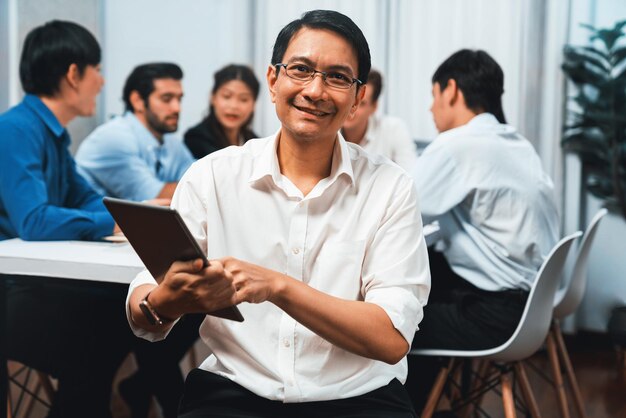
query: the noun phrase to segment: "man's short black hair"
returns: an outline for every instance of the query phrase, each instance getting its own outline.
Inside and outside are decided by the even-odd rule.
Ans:
[[[135,68],[128,77],[123,88],[123,100],[125,104],[125,110],[135,112],[130,100],[130,96],[133,91],[137,91],[144,103],[148,104],[148,98],[154,90],[154,79],[168,79],[181,80],[183,77],[183,71],[177,64],[164,62],[150,63],[140,65]]]
[[[372,95],[371,99],[372,103],[376,103],[380,96],[382,89],[383,85],[382,76],[380,72],[376,70],[371,70],[368,79],[367,83],[368,89],[372,89]]]
[[[458,87],[463,93],[467,107],[477,113],[487,112],[493,114],[501,124],[506,122],[502,107],[501,98],[504,91],[504,77],[502,69],[494,59],[486,52],[482,50],[476,50],[462,49],[452,55],[441,64],[432,77],[432,84],[438,83],[441,90],[445,89],[449,80],[454,79]]]
[[[45,96],[52,96],[59,91],[59,82],[67,73],[71,64],[76,64],[81,75],[82,75],[87,65],[97,66],[101,59],[101,49],[95,37],[85,28],[75,23],[67,21],[53,20],[31,30],[25,39],[20,61],[20,78],[23,89],[26,93]]]
[[[303,14],[300,19],[296,19],[285,26],[278,35],[273,48],[272,60],[272,64],[276,64],[281,63],[290,41],[297,32],[304,27],[315,29],[325,29],[336,33],[346,39],[354,49],[357,55],[358,65],[358,73],[357,78],[366,84],[371,66],[371,58],[368,43],[359,27],[348,17],[338,12],[329,10],[313,10]]]

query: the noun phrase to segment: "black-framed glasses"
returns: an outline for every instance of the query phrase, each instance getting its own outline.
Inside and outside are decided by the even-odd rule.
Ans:
[[[321,74],[323,82],[330,87],[340,89],[348,89],[355,83],[362,85],[362,81],[340,71],[319,71],[302,63],[292,63],[290,64],[279,63],[274,64],[277,68],[277,72],[282,66],[284,69],[287,76],[295,80],[306,83],[312,80],[317,73]]]

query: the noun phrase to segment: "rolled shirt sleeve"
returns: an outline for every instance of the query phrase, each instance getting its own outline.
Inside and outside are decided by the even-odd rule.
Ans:
[[[384,219],[376,233],[364,259],[362,292],[365,296],[365,301],[376,304],[384,309],[396,329],[400,332],[410,345],[419,323],[423,317],[423,307],[426,305],[430,288],[430,276],[427,249],[424,237],[417,196],[411,180],[404,175],[403,182],[399,187],[387,210],[388,216]]]

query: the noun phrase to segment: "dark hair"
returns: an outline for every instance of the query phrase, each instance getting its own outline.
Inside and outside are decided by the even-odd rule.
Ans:
[[[81,77],[87,65],[97,66],[101,59],[101,49],[95,37],[85,28],[75,23],[67,21],[53,20],[31,30],[25,39],[20,62],[20,78],[23,89],[26,93],[48,96],[54,95],[59,89],[59,82],[67,73],[72,63],[77,65]]]
[[[458,87],[463,93],[468,108],[475,112],[487,112],[493,114],[500,123],[507,123],[502,108],[501,97],[504,91],[504,77],[502,69],[494,59],[485,51],[463,49],[453,54],[441,64],[432,77],[432,83],[438,83],[442,91],[446,87],[449,80],[454,79]]]
[[[380,96],[382,89],[383,85],[382,76],[380,72],[376,70],[371,70],[368,79],[367,83],[368,87],[372,89],[372,103],[376,103]]]
[[[260,86],[259,82],[251,68],[244,65],[230,64],[217,71],[214,75],[214,84],[212,90],[213,95],[225,84],[234,80],[241,80],[251,91],[255,101],[258,97]],[[217,135],[216,140],[220,143],[222,147],[226,147],[230,145],[223,128],[215,115],[214,106],[210,104],[207,122],[211,128]],[[241,133],[245,141],[253,138],[256,136],[250,128],[254,115],[254,110],[248,119],[241,127]]]
[[[300,19],[296,19],[285,26],[278,35],[273,48],[271,64],[281,63],[290,41],[297,32],[304,27],[316,29],[325,29],[337,33],[349,42],[356,52],[358,61],[358,73],[357,78],[364,83],[367,82],[371,64],[371,58],[368,43],[359,27],[348,17],[338,12],[329,10],[313,10],[303,14]]]
[[[181,80],[183,77],[182,69],[174,63],[161,62],[159,63],[149,63],[136,66],[126,80],[123,90],[123,99],[126,111],[135,111],[130,101],[130,96],[133,91],[137,91],[144,102],[148,104],[148,98],[154,90],[154,79],[168,79]]]

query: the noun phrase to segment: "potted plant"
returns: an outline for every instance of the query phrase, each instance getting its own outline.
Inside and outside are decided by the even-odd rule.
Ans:
[[[570,100],[575,103],[569,110],[562,141],[563,150],[574,152],[579,155],[583,169],[583,182],[587,190],[593,195],[603,200],[609,209],[620,214],[626,219],[626,45],[620,44],[620,39],[625,36],[626,19],[615,24],[612,29],[598,29],[589,25],[581,25],[591,31],[589,46],[565,46],[564,51],[564,62],[561,67],[569,79],[576,87],[576,93]]]

